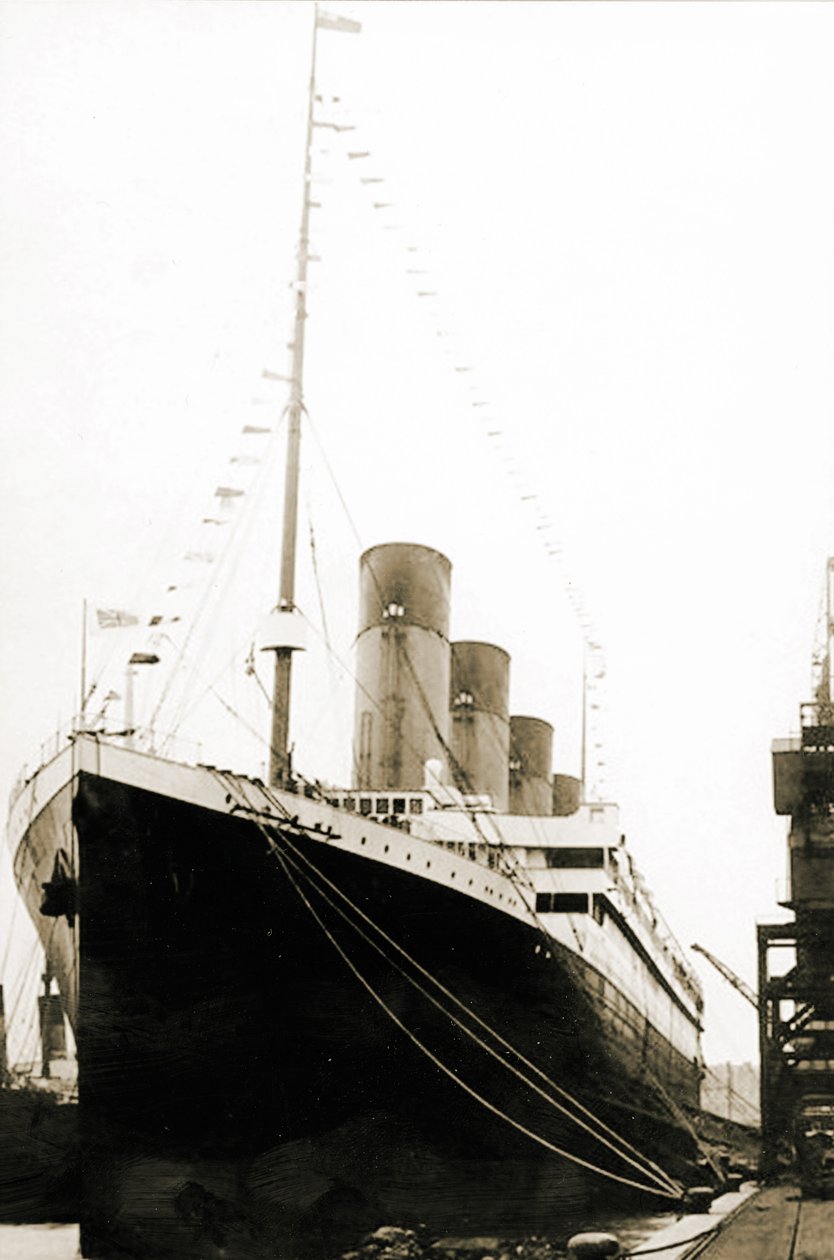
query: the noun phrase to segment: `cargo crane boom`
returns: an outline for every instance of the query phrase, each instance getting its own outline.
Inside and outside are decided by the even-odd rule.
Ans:
[[[690,949],[703,955],[719,972],[754,1008],[758,1009],[759,1001],[756,992],[742,979],[724,963],[705,948],[698,944],[693,944]]]

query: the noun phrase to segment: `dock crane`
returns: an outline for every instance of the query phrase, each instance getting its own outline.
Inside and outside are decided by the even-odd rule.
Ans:
[[[786,1133],[793,1136],[804,1194],[834,1194],[834,847],[830,842],[834,803],[834,555],[826,561],[823,601],[812,660],[812,699],[800,705],[800,734],[772,743],[774,805],[776,814],[791,819],[788,839],[789,885],[781,905],[793,915],[790,921],[757,925],[762,1085],[762,1168],[765,1176],[777,1175]],[[794,964],[784,970],[786,958]]]
[[[704,947],[698,944],[692,944],[691,949],[695,952],[702,954],[728,982],[743,997],[758,1011],[759,1007],[759,1001],[758,996],[754,990],[728,966]],[[727,1118],[732,1120],[732,1086],[731,1065],[727,1063]]]
[[[756,992],[742,979],[724,963],[705,948],[698,944],[693,944],[690,949],[703,955],[719,972],[752,1006],[758,1010],[759,1002]]]

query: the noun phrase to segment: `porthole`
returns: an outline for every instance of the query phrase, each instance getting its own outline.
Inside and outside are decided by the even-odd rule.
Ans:
[[[406,855],[406,860],[409,861],[411,860],[411,855],[412,854],[408,853]]]
[[[366,844],[366,837],[363,836],[361,839],[361,844],[364,845]]]
[[[428,870],[431,866],[431,861],[429,860],[428,859],[426,863],[426,867]]]
[[[388,853],[389,849],[389,845],[387,843],[384,847],[384,853]]]

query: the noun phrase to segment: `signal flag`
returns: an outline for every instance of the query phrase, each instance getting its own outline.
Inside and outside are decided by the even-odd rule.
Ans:
[[[113,609],[96,609],[96,616],[99,629],[125,628],[139,624],[139,617],[123,610]]]
[[[357,21],[340,15],[330,14],[320,10],[317,15],[316,24],[320,29],[325,29],[348,33],[361,33],[361,24]]]

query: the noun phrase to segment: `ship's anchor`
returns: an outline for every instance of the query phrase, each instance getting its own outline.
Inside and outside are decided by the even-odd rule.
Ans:
[[[51,880],[41,884],[43,895],[40,907],[40,911],[44,916],[57,918],[65,915],[69,926],[73,928],[77,909],[77,883],[73,875],[69,859],[64,849],[59,849],[55,857]]]

